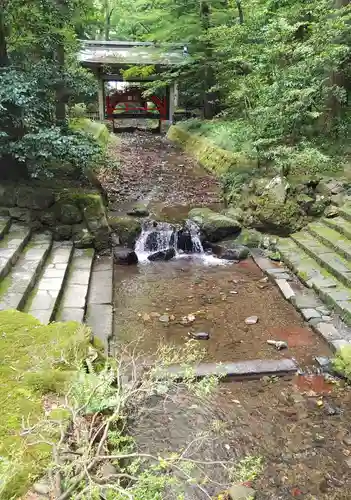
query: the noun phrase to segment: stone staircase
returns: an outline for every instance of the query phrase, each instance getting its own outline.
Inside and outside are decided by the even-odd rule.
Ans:
[[[277,246],[283,260],[298,276],[305,284],[316,291],[323,301],[337,312],[347,324],[351,325],[351,202],[340,209],[338,217],[331,219],[325,218],[310,224],[303,230],[294,234],[289,238],[279,240]]]
[[[112,332],[112,278],[113,268],[111,256],[100,257],[95,255],[93,248],[81,249],[75,248],[72,242],[64,241],[60,242],[54,241],[51,232],[33,234],[28,227],[12,222],[10,218],[0,217],[0,310],[15,309],[27,312],[45,324],[54,321],[69,321],[86,322],[93,328],[93,334],[101,340],[106,348]]]

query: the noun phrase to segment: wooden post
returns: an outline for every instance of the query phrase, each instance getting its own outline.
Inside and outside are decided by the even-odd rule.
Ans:
[[[169,92],[169,101],[168,105],[169,115],[169,123],[172,124],[175,110],[176,90],[176,85],[177,84],[173,83],[170,85]]]
[[[98,99],[99,115],[99,119],[102,123],[105,119],[105,94],[104,81],[102,77],[101,71],[98,71],[97,75],[98,79]]]

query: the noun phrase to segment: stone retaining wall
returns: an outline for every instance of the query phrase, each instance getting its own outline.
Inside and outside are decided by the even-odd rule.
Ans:
[[[0,215],[8,216],[29,226],[34,230],[51,230],[55,240],[68,240],[72,239],[78,248],[92,247],[93,246],[99,250],[107,247],[109,238],[109,228],[106,215],[106,210],[101,195],[95,192],[88,193],[79,189],[67,189],[57,190],[38,186],[6,184],[0,184]]]
[[[218,147],[208,139],[199,135],[193,134],[190,133],[179,126],[174,125],[170,127],[167,137],[182,147],[187,152],[196,158],[202,166],[218,175],[220,175],[226,172],[231,168],[241,166],[256,168],[258,165],[257,159],[250,158],[241,152],[233,152],[222,149]]]

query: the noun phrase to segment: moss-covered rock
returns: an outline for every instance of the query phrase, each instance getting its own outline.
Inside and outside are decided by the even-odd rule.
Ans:
[[[121,244],[132,248],[135,243],[141,232],[141,224],[139,220],[131,216],[120,216],[116,217],[109,217],[109,225],[119,238]]]
[[[16,191],[15,186],[8,184],[3,184],[5,185],[0,185],[0,205],[6,207],[14,207],[16,204]]]
[[[283,203],[275,201],[267,197],[255,197],[249,201],[249,209],[247,212],[247,216],[252,227],[265,232],[282,235],[287,235],[301,228],[305,221],[303,214],[299,206],[295,200],[290,199]]]
[[[89,248],[93,246],[94,242],[94,238],[93,236],[85,226],[84,224],[81,224],[73,226],[73,238],[74,244],[76,248]]]
[[[200,208],[195,208],[190,211],[188,215],[189,218],[198,224],[205,239],[211,242],[217,242],[229,236],[236,234],[240,231],[241,227],[238,221],[223,214],[217,213],[206,207],[202,207]]]
[[[260,246],[263,239],[263,234],[258,231],[254,229],[244,229],[246,228],[242,229],[238,237],[234,240],[235,244],[238,244],[243,245],[249,248],[257,248]]]
[[[17,206],[23,208],[38,210],[44,210],[50,207],[54,204],[55,200],[54,191],[49,189],[37,187],[25,186],[19,186],[17,193]]]
[[[257,167],[258,163],[257,159],[249,157],[243,153],[227,151],[218,147],[208,139],[195,134],[190,133],[179,126],[174,125],[170,127],[167,135],[169,139],[177,143],[186,151],[195,157],[199,161],[201,165],[219,175],[226,173],[230,169],[239,166],[248,166],[253,168]]]
[[[76,206],[72,204],[64,203],[57,205],[58,213],[58,217],[63,224],[67,224],[71,225],[80,223],[83,219],[80,209]]]
[[[223,214],[229,217],[239,221],[242,221],[244,217],[244,213],[242,209],[239,207],[230,207],[222,211]]]
[[[64,240],[68,240],[71,238],[72,234],[72,226],[68,225],[64,225],[62,224],[60,225],[56,225],[53,229],[53,238],[57,241]]]
[[[87,355],[90,333],[75,323],[56,323],[46,326],[42,325],[30,315],[16,311],[0,311],[0,399],[0,499],[5,500],[17,498],[27,491],[30,485],[42,472],[51,459],[52,451],[47,444],[30,444],[41,439],[34,434],[21,432],[24,421],[33,426],[40,423],[44,416],[43,395],[48,392],[59,392],[63,390],[73,371]],[[55,440],[55,433],[50,435],[50,440]]]

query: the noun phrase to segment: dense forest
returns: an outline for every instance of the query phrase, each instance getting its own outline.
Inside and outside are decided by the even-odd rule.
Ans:
[[[65,107],[96,93],[94,78],[77,65],[76,56],[80,39],[137,40],[185,44],[190,57],[176,70],[164,75],[161,86],[173,79],[179,80],[184,105],[201,109],[206,120],[190,120],[187,127],[207,136],[223,148],[258,157],[259,163],[272,162],[286,170],[297,168],[313,172],[336,171],[348,164],[349,153],[347,142],[350,132],[350,70],[351,10],[348,0],[211,0],[164,0],[128,2],[124,0],[31,0],[25,3],[17,0],[2,0],[0,15],[0,126],[0,152],[3,158],[2,174],[10,172],[6,165],[16,164],[21,176],[28,173],[27,168],[39,168],[49,161],[67,161],[84,165],[98,160],[99,151],[88,138],[67,128]]]

